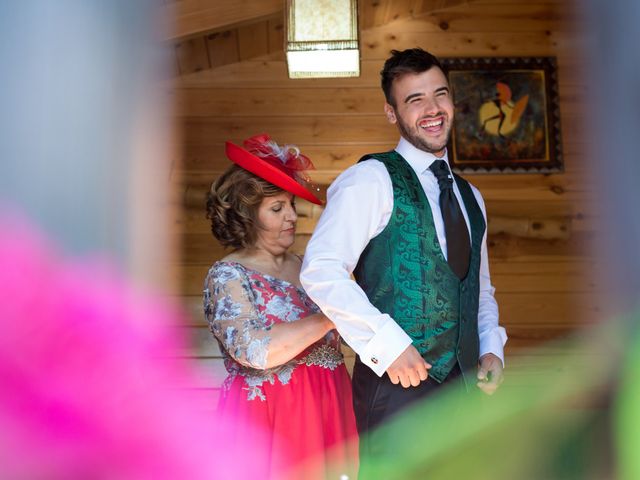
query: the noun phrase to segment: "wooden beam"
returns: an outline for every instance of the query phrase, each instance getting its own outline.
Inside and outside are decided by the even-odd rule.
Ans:
[[[519,237],[545,239],[556,239],[569,240],[571,233],[571,219],[566,217],[517,217],[495,216],[489,218],[488,225],[488,234],[498,234],[502,233]]]
[[[236,29],[222,32],[212,33],[205,36],[205,40],[211,65],[212,68],[237,62],[239,61],[237,33]]]
[[[397,20],[401,20],[427,14],[472,2],[474,0],[359,0],[358,4],[359,12],[359,26],[361,31],[389,24]]]
[[[238,33],[238,49],[240,61],[255,58],[269,53],[268,26],[268,22],[265,21],[240,27],[237,29]]]
[[[188,39],[177,44],[175,47],[177,58],[178,67],[181,74],[187,74],[202,71],[210,68],[211,65],[204,38],[201,37],[197,38]]]
[[[174,28],[168,35],[167,40],[171,40],[219,31],[229,30],[234,27],[250,24],[284,14],[284,0],[183,0],[164,7],[166,18],[174,19]]]
[[[413,12],[415,16],[453,7],[463,4],[468,4],[474,0],[421,0],[417,2]]]

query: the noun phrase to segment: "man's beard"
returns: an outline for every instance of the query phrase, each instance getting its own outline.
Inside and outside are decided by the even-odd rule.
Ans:
[[[408,124],[404,123],[398,112],[394,109],[396,116],[398,128],[399,128],[401,135],[415,147],[420,150],[433,154],[441,152],[446,147],[450,137],[451,131],[451,126],[447,124],[446,136],[443,144],[436,144],[428,142],[420,136],[418,132],[410,128]],[[444,114],[440,113],[437,115],[441,115],[445,118]]]

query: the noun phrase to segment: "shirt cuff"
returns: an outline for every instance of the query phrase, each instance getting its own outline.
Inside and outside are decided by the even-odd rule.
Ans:
[[[502,362],[504,367],[504,346],[507,340],[506,330],[502,327],[497,327],[480,335],[480,341],[479,358],[488,353],[492,353],[498,357]]]
[[[404,351],[413,342],[407,334],[396,322],[390,318],[359,353],[361,361],[370,368],[380,377],[385,373],[388,368]]]

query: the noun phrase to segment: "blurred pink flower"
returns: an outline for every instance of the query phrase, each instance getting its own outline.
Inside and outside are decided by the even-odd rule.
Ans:
[[[197,384],[192,369],[171,359],[186,347],[179,328],[181,318],[176,308],[160,298],[137,292],[104,261],[63,262],[38,232],[16,216],[0,212],[0,420],[0,462],[3,478],[224,479],[260,478],[243,451],[225,442],[224,429],[241,420],[215,418],[211,411],[206,412],[187,395],[184,386]],[[262,453],[252,450],[251,457]],[[256,432],[257,445],[261,436]]]

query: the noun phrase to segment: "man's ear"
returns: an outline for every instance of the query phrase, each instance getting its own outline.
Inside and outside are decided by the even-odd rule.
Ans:
[[[385,102],[384,109],[388,122],[394,125],[397,121],[394,108],[389,104]]]

